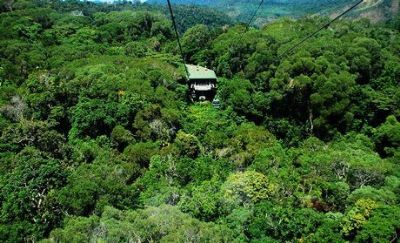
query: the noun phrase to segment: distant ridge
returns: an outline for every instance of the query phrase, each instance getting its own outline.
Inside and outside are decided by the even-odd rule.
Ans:
[[[316,14],[321,15],[334,15],[346,8],[354,2],[353,0],[295,0],[270,0],[265,2],[256,21],[259,24],[272,21],[277,18],[284,16],[296,18],[308,15],[312,15]],[[231,17],[241,21],[245,21],[255,8],[259,4],[260,0],[172,0],[173,4],[200,5],[205,5],[213,8],[217,8],[226,13]],[[383,21],[389,19],[398,13],[399,7],[399,0],[365,0],[361,7],[348,16],[355,18],[363,17],[375,22]],[[148,0],[147,3],[156,4],[165,4],[165,0]]]

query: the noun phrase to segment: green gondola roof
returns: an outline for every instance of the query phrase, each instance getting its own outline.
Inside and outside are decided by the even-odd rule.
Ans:
[[[195,65],[191,65],[187,64],[186,66],[189,74],[189,79],[217,79],[217,77],[214,71],[200,66]]]

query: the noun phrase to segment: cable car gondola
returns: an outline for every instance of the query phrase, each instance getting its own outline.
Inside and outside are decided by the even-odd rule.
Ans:
[[[201,66],[195,65],[186,64],[186,68],[188,75],[187,79],[188,81],[190,96],[193,101],[206,101],[204,100],[212,101],[216,95],[217,81],[217,77],[214,71]]]
[[[196,65],[186,64],[182,49],[182,47],[179,36],[173,11],[170,1],[171,0],[167,0],[169,10],[179,48],[180,53],[183,61],[187,78],[189,89],[190,97],[192,101],[203,101],[207,100],[212,101],[216,94],[217,81],[217,77],[214,71],[201,66]]]
[[[217,77],[214,71],[197,65],[186,64],[178,31],[172,7],[170,0],[167,0],[168,7],[175,32],[182,60],[184,65],[188,83],[189,87],[190,98],[194,101],[203,101],[207,100],[212,101],[214,107],[219,107],[220,103],[218,99],[214,99],[216,95],[217,81]],[[358,2],[353,5],[345,11],[314,32],[310,34],[303,39],[292,47],[282,53],[277,57],[280,59],[289,54],[304,43],[309,39],[318,34],[322,30],[327,28],[333,23],[365,1],[363,0],[358,0]],[[256,15],[259,10],[263,4],[265,0],[261,0],[259,5],[257,9],[251,17],[247,26],[250,26]]]
[[[200,66],[196,65],[186,64],[182,49],[181,40],[180,42],[179,34],[172,7],[170,0],[167,0],[167,3],[171,18],[179,48],[180,53],[184,64],[189,88],[190,99],[193,101],[205,101],[207,100],[212,102],[214,106],[219,108],[220,104],[219,100],[215,99],[217,88],[217,77],[214,71],[210,69]],[[261,0],[259,5],[254,13],[250,19],[248,25],[253,21],[258,11],[264,3],[264,0]]]

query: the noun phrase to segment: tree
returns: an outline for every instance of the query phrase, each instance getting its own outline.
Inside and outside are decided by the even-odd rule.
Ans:
[[[400,146],[400,122],[397,121],[396,117],[392,116],[388,116],[390,117],[387,117],[386,122],[379,127],[374,131],[374,139],[376,146],[377,151],[384,156],[392,156],[395,152]]]
[[[277,188],[274,184],[269,182],[267,177],[260,173],[252,171],[248,171],[244,172],[240,172],[233,174],[228,177],[226,181],[221,188],[223,197],[222,203],[224,204],[226,209],[229,210],[234,208],[238,206],[245,206],[249,204],[258,202],[271,196],[275,193]]]
[[[134,138],[132,134],[129,130],[127,130],[123,127],[124,126],[119,125],[115,126],[111,133],[111,137],[114,142],[116,143],[119,150],[123,150],[127,145],[132,143],[133,141],[134,143]]]
[[[205,25],[196,25],[187,30],[182,38],[182,42],[183,50],[185,56],[184,57],[188,62],[193,63],[198,63],[204,60],[203,53],[205,53],[205,49],[206,49],[211,38],[211,30]]]
[[[195,158],[200,155],[202,148],[202,147],[198,138],[190,134],[187,134],[183,132],[178,132],[175,143],[179,151],[181,156],[186,156],[191,158]]]
[[[13,11],[13,5],[15,1],[16,0],[2,0],[0,3],[3,10],[3,8],[7,11]]]
[[[293,240],[305,240],[316,231],[321,223],[322,215],[311,209],[296,209],[289,207],[283,207],[279,205],[273,205],[271,202],[265,201],[255,206],[253,217],[249,219],[248,235],[255,239],[262,239],[265,237],[270,237],[274,239],[282,239],[290,241]]]
[[[168,242],[172,241],[183,242],[190,240],[196,242],[212,241],[215,242],[225,242],[232,239],[232,235],[229,229],[225,227],[211,223],[205,223],[192,218],[181,212],[175,207],[163,205],[159,207],[150,207],[136,211],[120,211],[114,208],[107,207],[101,217],[93,216],[89,218],[72,218],[66,222],[65,228],[59,229],[52,232],[48,241],[50,242],[70,240],[70,234],[74,235],[74,239],[87,241],[93,240],[116,241],[149,241],[153,240],[163,242]]]
[[[84,98],[77,104],[71,112],[70,118],[72,125],[69,136],[72,138],[80,138],[89,137],[94,138],[98,136],[111,134],[114,127],[118,124],[125,125],[129,124],[128,117],[135,113],[138,104],[133,101],[131,104],[124,101],[106,101],[102,99],[90,99]]]
[[[182,196],[182,198],[178,205],[180,209],[184,212],[188,213],[196,218],[203,220],[210,221],[216,219],[219,214],[219,201],[221,200],[221,196],[219,192],[220,182],[215,179],[208,181],[204,181],[198,186],[193,186],[187,194]]]
[[[34,239],[40,239],[53,228],[59,225],[62,217],[62,212],[60,207],[54,200],[54,191],[60,188],[66,184],[67,173],[64,167],[60,161],[47,157],[39,151],[31,147],[27,147],[13,158],[14,167],[11,173],[6,174],[0,178],[0,192],[1,210],[0,225],[9,225],[8,229],[4,227],[2,229],[9,238],[3,238],[3,240],[12,241],[22,241],[29,238]],[[21,230],[22,225],[27,228]],[[14,231],[22,234],[12,233]]]
[[[357,231],[361,229],[367,222],[372,213],[378,206],[376,202],[372,200],[368,199],[361,199],[356,202],[354,207],[349,210],[342,220],[342,233],[343,233],[345,237],[349,237],[351,240],[356,235]]]
[[[159,150],[159,145],[156,143],[146,142],[148,143],[140,143],[132,144],[125,148],[124,153],[128,161],[139,165],[143,167],[147,167],[148,166],[152,156],[156,154]]]
[[[361,231],[357,235],[355,240],[358,241],[396,241],[398,238],[398,230],[400,227],[399,223],[400,219],[399,217],[400,213],[400,208],[396,206],[390,207],[392,206],[383,206],[374,210],[371,215],[370,219],[363,226]]]
[[[65,143],[65,138],[63,135],[52,129],[52,125],[47,122],[39,121],[34,121],[22,119],[19,123],[13,125],[6,128],[3,132],[2,136],[0,137],[0,141],[8,145],[9,150],[18,152],[26,147],[33,146],[56,157],[60,157],[64,156],[68,149],[68,147]]]
[[[64,211],[71,215],[86,216],[94,213],[101,214],[107,205],[112,205],[118,208],[133,207],[137,202],[137,192],[129,185],[140,175],[139,167],[135,164],[128,161],[124,161],[121,157],[117,156],[107,148],[99,148],[102,150],[96,158],[89,164],[84,163],[76,167],[72,173],[68,176],[68,184],[64,187],[59,189],[54,197],[62,207]]]

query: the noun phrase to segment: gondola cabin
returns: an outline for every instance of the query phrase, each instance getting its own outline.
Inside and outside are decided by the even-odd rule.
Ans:
[[[217,77],[214,71],[200,66],[194,65],[186,65],[187,71],[189,76],[188,77],[189,90],[192,101],[203,101],[207,100],[212,101],[216,95],[217,81]]]

